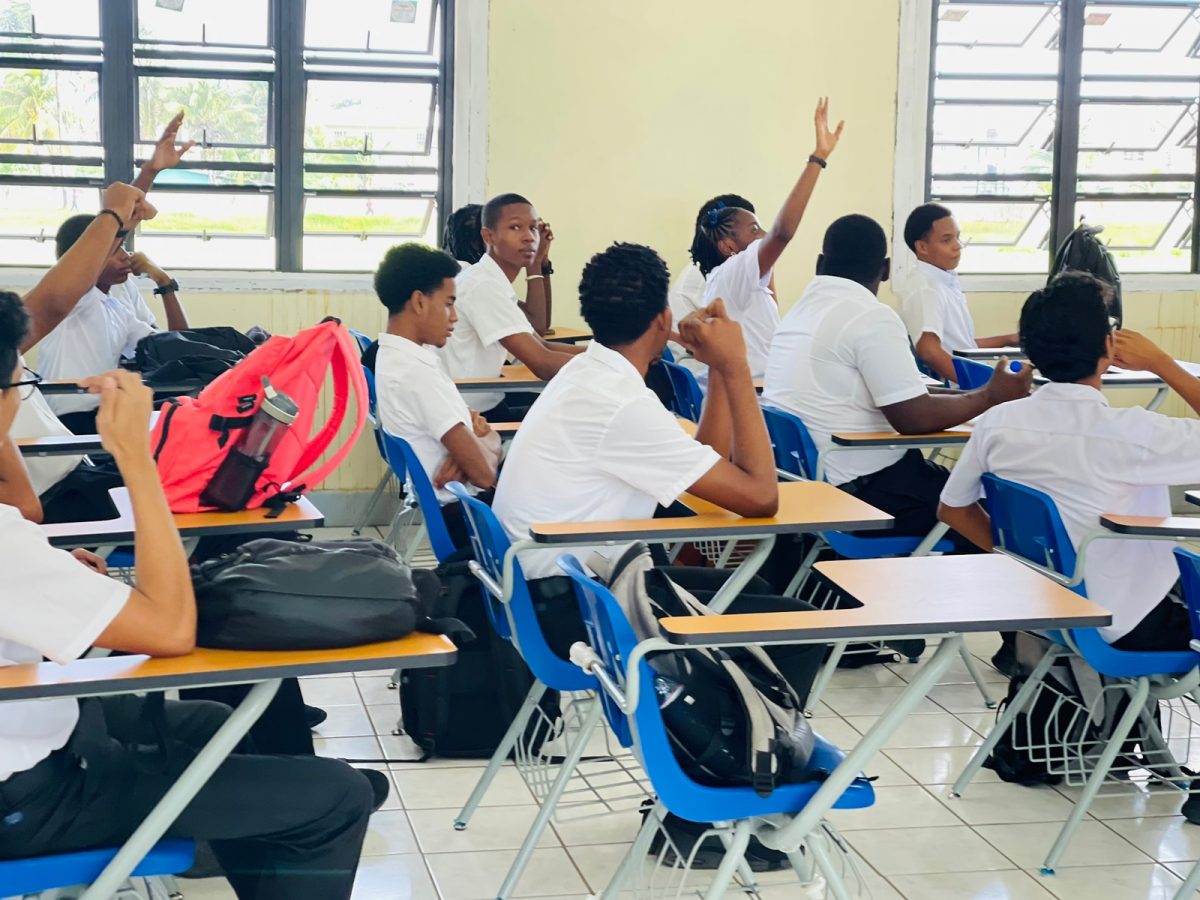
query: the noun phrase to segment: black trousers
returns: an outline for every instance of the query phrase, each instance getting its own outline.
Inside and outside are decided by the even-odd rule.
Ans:
[[[911,449],[892,465],[841,485],[841,489],[863,501],[893,516],[895,520],[893,528],[886,532],[863,532],[863,536],[925,536],[937,523],[937,509],[941,493],[949,476],[949,470],[925,458],[919,450]],[[977,553],[982,551],[968,540],[954,531],[949,531],[945,537],[955,543],[955,553]]]
[[[461,501],[456,501],[442,505],[441,511],[452,543],[458,552],[470,550],[470,536],[466,516]],[[495,492],[493,488],[478,493],[475,498],[491,507]]]
[[[537,617],[550,647],[559,657],[568,658],[571,645],[579,641],[587,642],[587,634],[570,579],[565,576],[555,576],[530,581],[529,586]],[[805,702],[817,673],[827,654],[826,645],[796,644],[763,648],[800,697]],[[730,613],[793,612],[815,609],[810,604],[799,600],[773,595],[768,584],[760,578],[754,578],[726,610]],[[704,602],[709,602],[732,573],[728,570],[694,567],[660,567],[676,583]]]
[[[226,760],[172,825],[167,836],[208,840],[239,900],[345,900],[349,898],[372,803],[371,786],[361,774],[336,759],[235,754]],[[68,745],[34,767],[0,782],[0,858],[16,858],[118,846],[133,832],[231,711],[221,704],[168,702],[164,705],[170,753],[165,760],[143,714],[144,698],[124,696],[82,701],[80,722]]]
[[[117,518],[118,513],[109,496],[109,490],[123,485],[123,480],[111,457],[102,457],[96,465],[81,463],[61,480],[42,494],[40,500],[43,510],[43,524],[54,524],[93,521]]]
[[[539,396],[538,392],[506,392],[503,399],[491,409],[480,413],[484,419],[491,423],[523,421],[524,416]],[[470,395],[467,395],[468,405],[470,405]]]
[[[1191,625],[1187,609],[1168,596],[1162,600],[1130,631],[1111,645],[1117,648],[1130,651],[1180,651],[1188,649],[1192,638]]]
[[[85,435],[97,433],[96,421],[98,413],[98,409],[63,414],[57,417],[74,435]]]

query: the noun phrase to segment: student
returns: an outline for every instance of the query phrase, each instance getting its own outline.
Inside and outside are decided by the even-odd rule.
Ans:
[[[995,348],[1016,345],[1016,334],[977,338],[966,298],[960,286],[956,270],[961,256],[962,246],[959,228],[950,210],[936,203],[928,203],[916,208],[908,217],[904,231],[904,241],[917,258],[916,270],[907,288],[899,291],[902,316],[917,356],[933,373],[951,383],[957,382],[952,357],[955,351],[974,347]]]
[[[106,450],[113,455],[128,487],[135,519],[136,586],[105,577],[103,560],[83,550],[70,554],[50,547],[40,529],[11,506],[0,505],[0,565],[6,585],[0,597],[0,665],[76,660],[90,645],[154,656],[179,656],[195,646],[196,610],[187,561],[159,482],[147,436],[152,394],[134,373],[116,371],[84,382],[100,399],[98,426]],[[0,858],[22,858],[120,845],[138,826],[231,712],[219,704],[164,702],[165,733],[159,735],[144,715],[145,698],[120,697],[8,703],[0,728]],[[349,899],[369,813],[380,802],[373,784],[387,780],[363,774],[332,758],[235,755],[227,758],[166,834],[209,841],[239,900]],[[16,413],[23,374],[16,356],[28,325],[28,315],[15,295],[0,296],[0,366],[6,374],[0,382],[0,434],[6,435]],[[116,223],[103,216],[97,224],[115,238]],[[3,458],[3,479],[21,478]]]
[[[1033,364],[1049,381],[1028,398],[998,407],[981,416],[941,496],[939,517],[985,550],[993,549],[989,517],[980,504],[982,474],[989,473],[1043,491],[1055,501],[1070,539],[1075,546],[1104,513],[1150,516],[1171,515],[1168,486],[1200,482],[1200,421],[1170,417],[1138,407],[1113,409],[1101,391],[1101,376],[1112,364],[1153,372],[1182,397],[1192,410],[1200,414],[1200,381],[1144,336],[1128,330],[1112,331],[1109,316],[1110,288],[1089,274],[1068,272],[1029,297],[1020,313],[1019,342]],[[1124,650],[1185,650],[1191,637],[1186,608],[1166,597],[1179,575],[1168,541],[1106,540],[1093,546],[1086,559],[1088,596],[1113,614],[1113,623],[1099,630],[1108,642]]]
[[[870,432],[894,430],[906,435],[935,432],[962,424],[994,405],[1029,394],[1032,372],[1027,365],[1014,374],[1002,359],[987,386],[971,392],[930,393],[918,372],[899,315],[877,299],[878,289],[891,273],[884,231],[876,221],[859,214],[837,219],[825,234],[816,276],[782,322],[771,345],[763,391],[763,402],[798,416],[808,428],[819,452],[829,449],[833,432]],[[825,475],[830,482],[895,517],[893,535],[925,535],[935,526],[938,499],[949,471],[925,458],[919,450],[880,449],[834,452],[825,456]]]
[[[548,254],[554,237],[550,224],[539,219],[538,224],[540,236],[537,254],[526,270],[526,300],[518,304],[537,334],[547,335],[552,329],[552,298],[551,277],[554,270]],[[456,210],[448,216],[443,235],[443,248],[456,259],[464,270],[478,262],[488,251],[482,236],[481,219],[483,208],[480,204],[469,204]]]
[[[647,367],[660,356],[673,327],[667,299],[668,275],[664,261],[649,247],[619,243],[594,256],[584,269],[580,286],[581,310],[595,337],[582,354],[568,364],[537,399],[509,449],[493,504],[498,518],[513,540],[527,537],[531,523],[652,518],[658,505],[669,506],[685,491],[745,516],[771,516],[777,511],[779,497],[772,451],[758,406],[740,329],[718,301],[679,324],[679,332],[698,358],[711,368],[709,395],[694,439],[686,434],[643,382]],[[519,558],[550,646],[565,658],[572,643],[587,637],[570,584],[556,564],[559,550],[524,551]],[[800,696],[806,697],[824,648],[798,645],[768,650]],[[670,569],[671,577],[703,598],[711,597],[728,575],[727,571]],[[733,602],[730,613],[811,609],[799,600],[744,594]],[[592,549],[609,557],[625,548],[607,546],[572,550],[585,563]],[[768,587],[757,579],[750,589],[766,592]]]
[[[377,404],[384,431],[409,442],[435,487],[452,540],[459,549],[469,545],[469,537],[461,505],[443,486],[449,481],[463,481],[476,496],[483,491],[490,500],[500,455],[500,438],[480,415],[470,410],[441,366],[434,348],[444,347],[455,327],[455,277],[459,271],[458,263],[448,254],[413,242],[390,248],[374,276],[374,287],[389,315],[386,332],[379,335],[376,368]]]
[[[815,115],[816,145],[803,171],[769,231],[764,231],[752,211],[736,207],[714,208],[699,218],[692,256],[707,280],[702,302],[706,304],[717,298],[724,300],[731,317],[742,326],[752,377],[762,377],[771,341],[780,320],[776,298],[769,288],[774,265],[795,234],[821,172],[840,139],[844,126],[842,121],[832,133],[828,127],[828,98],[818,103]]]
[[[731,208],[744,210],[753,215],[756,211],[754,206],[748,199],[733,193],[716,196],[704,203],[697,214],[693,232],[693,240],[689,252],[693,262],[682,270],[671,286],[667,297],[675,323],[680,322],[689,314],[704,307],[705,277],[697,260],[704,255],[703,243],[705,239],[701,234],[701,224],[711,211]]]

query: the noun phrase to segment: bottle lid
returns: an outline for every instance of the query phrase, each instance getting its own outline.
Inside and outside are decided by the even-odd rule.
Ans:
[[[264,400],[259,409],[268,415],[286,425],[291,425],[299,412],[299,408],[293,399],[281,392],[275,390],[266,376],[261,376],[264,389]]]

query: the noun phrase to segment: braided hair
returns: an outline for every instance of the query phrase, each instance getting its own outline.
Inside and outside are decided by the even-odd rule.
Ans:
[[[448,216],[444,227],[442,245],[447,252],[457,260],[472,264],[478,262],[487,251],[481,235],[481,222],[482,206],[478,204],[468,204],[454,211]]]
[[[697,217],[694,236],[690,251],[692,259],[700,268],[705,277],[725,260],[718,247],[719,241],[733,235],[733,226],[737,209],[744,209],[751,213],[755,212],[754,206],[748,199],[736,194],[723,194],[709,200],[701,207]]]

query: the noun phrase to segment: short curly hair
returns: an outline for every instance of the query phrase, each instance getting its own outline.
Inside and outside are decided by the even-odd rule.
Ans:
[[[1100,360],[1106,353],[1106,339],[1112,332],[1111,316],[1112,288],[1091,274],[1071,271],[1057,276],[1047,286],[1032,293],[1023,306],[1019,322],[1020,345],[1034,366],[1047,378],[1054,382],[1073,383],[1094,375]]]
[[[431,293],[440,287],[445,278],[453,278],[461,271],[458,262],[447,253],[415,242],[410,242],[389,248],[374,276],[374,288],[381,302],[388,310],[390,316],[402,311],[415,291]]]
[[[28,313],[19,295],[10,291],[0,291],[0,383],[8,383],[9,378],[16,368],[19,357],[20,347],[29,332],[29,318]]]
[[[579,288],[581,311],[597,342],[608,347],[616,347],[632,343],[645,333],[653,320],[667,308],[669,274],[666,264],[656,251],[644,245],[618,242],[592,257],[584,267]]]

